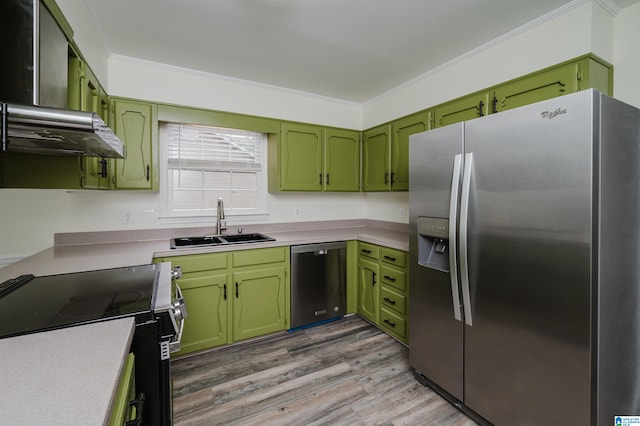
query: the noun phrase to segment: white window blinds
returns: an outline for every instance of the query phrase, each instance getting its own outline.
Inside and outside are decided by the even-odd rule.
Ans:
[[[171,191],[169,202],[171,212],[180,215],[209,215],[215,212],[218,197],[222,198],[225,205],[225,213],[254,213],[260,210],[263,175],[264,150],[267,138],[264,134],[233,129],[227,129],[204,126],[166,123],[168,180]]]

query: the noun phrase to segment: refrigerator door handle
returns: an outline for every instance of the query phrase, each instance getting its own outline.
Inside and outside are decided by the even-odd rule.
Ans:
[[[471,179],[471,175],[473,163],[473,153],[465,153],[461,200],[460,225],[460,264],[463,304],[465,315],[465,323],[472,327],[472,315],[469,280],[468,259],[468,243],[467,239],[468,233],[468,219]]]
[[[449,256],[450,272],[451,288],[454,316],[457,321],[462,321],[460,299],[458,281],[457,250],[456,238],[457,236],[457,227],[458,203],[460,187],[460,177],[462,164],[462,155],[460,154],[454,156],[454,162],[451,191],[450,200],[449,223]]]

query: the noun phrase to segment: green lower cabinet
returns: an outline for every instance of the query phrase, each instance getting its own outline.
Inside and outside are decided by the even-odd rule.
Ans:
[[[379,272],[379,268],[378,264],[370,260],[360,258],[358,264],[358,313],[364,318],[375,324],[378,324],[379,296],[379,285],[378,280]]]
[[[128,422],[136,419],[135,405],[130,403],[136,398],[135,377],[135,354],[129,353],[126,358],[113,401],[107,425],[112,426],[120,426],[124,425]]]
[[[180,266],[184,276],[176,282],[181,288],[187,308],[188,316],[185,320],[180,352],[174,355],[179,356],[287,329],[290,324],[290,300],[289,247],[275,247],[277,248],[255,249],[218,253],[177,256],[155,259],[156,262],[171,262],[173,267]]]
[[[376,325],[382,330],[402,342],[408,344],[409,329],[408,318],[409,297],[408,288],[408,256],[406,252],[386,247],[360,242],[358,246],[358,302],[357,313],[364,318]]]
[[[179,283],[187,307],[188,317],[185,322],[179,355],[190,353],[228,343],[228,295],[228,274],[207,275],[202,277],[188,278],[181,279]]]
[[[263,268],[247,271],[233,272],[234,291],[233,300],[233,340],[236,341],[284,330],[287,313],[285,300],[286,280],[286,273],[284,265],[270,268]]]

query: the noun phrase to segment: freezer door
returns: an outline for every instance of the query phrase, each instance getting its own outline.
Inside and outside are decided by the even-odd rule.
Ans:
[[[454,232],[458,221],[450,218],[455,156],[462,157],[463,124],[456,124],[411,136],[409,153],[410,211],[410,326],[410,366],[460,401],[463,396],[463,323],[455,317],[461,317],[461,310],[453,304],[458,291],[455,265],[446,265],[448,258],[443,252],[437,267],[420,266],[418,218],[429,218],[428,223],[448,223],[448,227]],[[445,231],[441,249],[450,250],[452,241],[447,239]],[[454,205],[457,204],[457,188],[453,188]],[[451,270],[454,274],[453,290]]]
[[[590,394],[590,262],[592,235],[593,93],[589,91],[562,97],[468,122],[465,127],[465,151],[473,157],[470,178],[467,252],[472,324],[465,326],[465,378],[464,401],[466,405],[496,425],[548,425],[565,423],[588,425],[591,417]]]

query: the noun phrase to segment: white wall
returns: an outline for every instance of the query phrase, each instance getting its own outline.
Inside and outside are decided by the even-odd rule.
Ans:
[[[600,6],[591,2],[581,3],[572,2],[568,9],[558,10],[479,48],[436,69],[368,102],[363,105],[364,128],[369,128],[381,123],[412,113],[517,77],[567,60],[592,51],[610,61],[611,54],[603,49],[600,42],[596,47],[592,41],[592,34],[602,34],[598,37],[609,38],[610,29],[600,30],[606,20],[606,12],[602,15]],[[594,23],[594,9],[600,18]],[[614,19],[608,14],[609,20]]]
[[[113,57],[108,61],[109,93],[116,95],[343,127],[362,129],[571,58],[592,51],[615,64],[615,96],[640,107],[640,87],[637,83],[637,70],[640,66],[637,43],[640,38],[640,3],[626,8],[614,19],[597,4],[584,3],[507,39],[502,40],[466,56],[363,105],[357,105],[300,93],[121,57]],[[24,190],[0,189],[0,260],[34,253],[52,245],[54,233],[66,232],[150,228],[169,226],[156,219],[160,204],[158,194],[135,192],[70,192],[59,190]],[[365,218],[407,223],[408,197],[406,193],[347,194],[270,194],[268,200],[269,216],[262,221],[271,223],[339,219]],[[90,21],[77,22],[87,18],[74,0],[57,0],[76,33],[79,43],[90,29]],[[134,212],[134,223],[123,224],[122,213],[128,210]],[[154,210],[152,222],[141,222],[143,210]],[[99,39],[99,35],[86,36],[89,50]],[[88,59],[94,63],[83,45],[79,44]],[[300,209],[301,216],[294,216],[295,208]],[[405,208],[404,219],[399,213]]]
[[[640,71],[640,3],[624,8],[614,21],[614,40],[613,53],[614,75],[614,97],[640,108],[640,86],[638,69]]]

